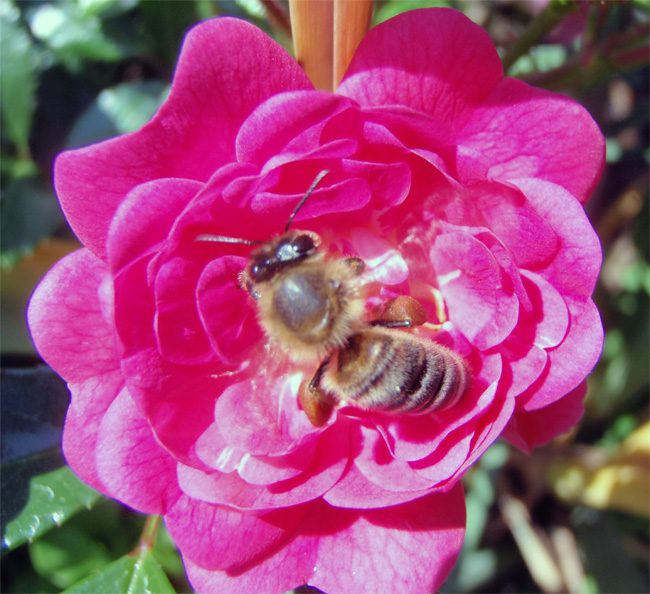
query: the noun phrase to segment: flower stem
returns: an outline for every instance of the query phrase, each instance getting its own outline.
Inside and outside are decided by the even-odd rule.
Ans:
[[[149,515],[146,519],[144,527],[137,547],[135,552],[140,553],[147,551],[152,550],[154,546],[158,530],[161,523],[161,517],[158,515]]]
[[[573,0],[551,0],[544,10],[541,12],[531,21],[526,29],[518,39],[509,48],[502,59],[504,70],[506,73],[517,60],[520,57],[528,52],[532,46],[537,43],[567,15],[578,8],[578,3]]]

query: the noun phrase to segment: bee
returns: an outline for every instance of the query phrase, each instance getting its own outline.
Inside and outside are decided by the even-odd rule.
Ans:
[[[328,171],[319,174],[289,217],[283,234],[268,241],[249,240],[201,234],[196,240],[261,245],[250,254],[248,264],[240,276],[240,283],[257,303],[258,318],[269,339],[283,348],[295,362],[320,362],[310,382],[301,384],[298,396],[303,410],[315,427],[326,424],[335,405],[350,403],[365,409],[393,414],[426,414],[448,408],[459,400],[469,385],[470,375],[465,361],[451,350],[402,330],[426,324],[426,311],[417,300],[405,296],[387,301],[371,321],[364,321],[365,301],[362,293],[364,262],[356,257],[330,257],[322,251],[320,237],[314,232],[289,230],[294,217]]]

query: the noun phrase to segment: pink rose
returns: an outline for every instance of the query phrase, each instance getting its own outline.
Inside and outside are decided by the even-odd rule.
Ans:
[[[503,77],[501,62],[486,32],[451,9],[421,9],[404,14],[372,29],[361,44],[336,94],[315,91],[297,63],[277,44],[247,22],[226,18],[203,22],[187,34],[169,98],[150,123],[138,132],[60,155],[55,168],[56,187],[65,215],[85,247],[57,263],[38,287],[29,307],[29,321],[39,353],[69,382],[72,396],[63,438],[64,455],[78,476],[97,489],[144,513],[162,514],[182,553],[193,585],[203,592],[282,592],[305,582],[329,592],[374,591],[408,592],[438,589],[455,561],[464,535],[464,504],[460,477],[502,433],[515,445],[528,450],[567,430],[581,417],[584,381],[600,355],[603,328],[591,297],[601,261],[600,244],[582,208],[603,168],[604,139],[588,113],[574,101]],[[454,350],[471,368],[471,386],[456,405],[425,415],[389,415],[341,405],[319,429],[311,424],[297,400],[298,387],[313,376],[316,365],[286,356],[261,331],[254,300],[237,283],[252,248],[243,245],[197,241],[204,233],[263,241],[280,233],[304,192],[321,171],[328,171],[293,221],[292,228],[317,232],[327,252],[363,258],[373,290],[367,301],[368,311],[392,297],[409,294],[423,304],[430,321],[412,332]]]

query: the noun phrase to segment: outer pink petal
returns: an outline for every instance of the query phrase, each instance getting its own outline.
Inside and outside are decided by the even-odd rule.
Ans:
[[[104,494],[113,496],[106,484],[102,481],[98,474],[96,456],[98,431],[102,420],[108,408],[124,386],[124,380],[120,371],[118,370],[109,373],[101,374],[79,383],[69,383],[72,398],[67,413],[63,432],[62,447],[66,461],[78,476],[86,483]]]
[[[306,582],[330,594],[357,592],[388,592],[395,594],[436,591],[451,570],[462,545],[465,522],[464,500],[462,486],[458,485],[448,494],[434,494],[399,506],[363,512],[333,508],[322,502],[314,503],[290,542],[268,558],[240,574],[202,570],[190,561],[186,562],[189,578],[195,588],[203,592],[245,593],[256,592],[283,592]]]
[[[489,177],[505,181],[526,177],[543,179],[562,186],[584,203],[589,198],[604,168],[605,144],[602,133],[587,111],[575,101],[557,94],[531,87],[520,81],[506,78],[499,83],[481,105],[475,110],[460,134],[459,143],[482,154],[490,160]]]
[[[148,422],[142,415],[125,388],[113,402],[101,422],[97,439],[97,466],[99,475],[104,483],[109,487],[112,496],[139,511],[152,514],[165,513],[181,494],[176,481],[176,462],[168,452],[164,450],[155,438]]]
[[[78,382],[92,378],[96,375],[111,372],[119,368],[114,331],[102,315],[98,293],[100,286],[109,276],[106,265],[87,250],[81,249],[66,256],[53,267],[37,287],[29,303],[27,315],[33,341],[41,356],[68,382]]]
[[[210,504],[182,495],[165,517],[166,525],[184,557],[186,563],[196,564],[209,571],[216,570],[235,569],[253,562],[284,539],[300,521],[307,510],[305,506],[297,506],[286,509],[277,510],[261,515],[252,515]]]
[[[596,364],[602,351],[603,339],[603,329],[598,310],[591,300],[584,303],[578,300],[568,300],[571,319],[569,331],[566,338],[558,347],[548,350],[549,363],[537,383],[533,385],[530,391],[526,392],[519,397],[520,404],[527,412],[546,407],[580,385]]]
[[[535,209],[550,224],[561,239],[561,246],[555,258],[545,268],[535,271],[551,284],[564,296],[590,297],[594,289],[602,260],[600,241],[579,202],[562,187],[546,181],[533,179],[512,179],[512,183],[521,189]]]
[[[115,334],[102,315],[98,293],[101,284],[109,276],[105,265],[88,251],[83,249],[65,257],[52,268],[36,289],[30,301],[27,316],[33,340],[41,356],[69,383],[72,399],[66,418],[63,439],[64,455],[73,469],[84,481],[105,494],[108,490],[97,475],[95,455],[98,427],[105,412],[124,385],[115,348]]]
[[[67,218],[79,238],[92,251],[103,258],[108,226],[116,209],[128,191],[138,184],[158,178],[179,177],[204,181],[221,165],[235,160],[235,138],[240,125],[255,107],[274,94],[289,90],[313,88],[303,71],[285,50],[256,27],[242,20],[223,18],[202,22],[189,32],[183,44],[170,96],[149,124],[139,131],[89,147],[64,153],[56,160],[55,171],[57,192]]]
[[[521,410],[517,411],[503,433],[503,437],[509,442],[523,450],[529,452],[534,448],[545,444],[555,437],[569,430],[576,425],[584,413],[584,407],[583,402],[587,387],[585,381],[581,385],[559,400],[543,408],[529,412]]]
[[[440,8],[408,11],[371,29],[361,42],[337,92],[357,100],[363,107],[372,107],[396,105],[405,106],[430,115],[441,121],[452,123],[458,129],[463,126],[472,112],[503,76],[501,63],[493,44],[486,32],[457,10]]]

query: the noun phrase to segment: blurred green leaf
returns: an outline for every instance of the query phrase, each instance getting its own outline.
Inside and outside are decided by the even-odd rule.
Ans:
[[[113,17],[128,11],[132,9],[138,5],[139,0],[75,0],[81,12],[84,17],[100,15],[104,18],[108,16]]]
[[[539,45],[531,48],[529,53],[520,57],[513,65],[508,74],[511,76],[520,76],[534,72],[546,72],[563,65],[567,58],[567,50],[563,45]]]
[[[110,553],[105,545],[77,526],[71,526],[63,530],[54,530],[30,545],[29,551],[32,564],[37,573],[60,588],[65,588],[74,584],[92,572],[100,570],[110,562]]]
[[[0,0],[0,25],[2,32],[0,36],[0,99],[3,123],[9,137],[16,146],[19,154],[25,157],[29,154],[28,140],[35,106],[35,95],[37,84],[37,66],[38,60],[27,31],[19,24],[19,12],[9,0]]]
[[[2,452],[2,505],[1,509],[2,527],[2,549],[3,553],[35,538],[61,524],[79,511],[88,507],[100,498],[99,494],[79,481],[64,463],[60,451],[61,430],[69,398],[65,384],[55,373],[45,366],[38,366],[34,368],[2,370],[2,430],[1,434]]]
[[[247,15],[254,18],[261,19],[266,18],[267,12],[263,4],[260,0],[235,0],[236,4],[242,7]]]
[[[157,534],[155,545],[153,549],[154,556],[166,573],[172,576],[185,577],[185,572],[182,560],[177,548],[171,537],[162,523]]]
[[[140,3],[139,8],[144,20],[144,29],[150,37],[149,47],[171,68],[175,63],[182,39],[187,31],[198,19],[197,4],[193,2],[156,2],[146,1]]]
[[[448,0],[395,0],[378,5],[373,18],[373,25],[379,24],[404,12],[415,9],[429,7],[448,7],[453,3]]]
[[[68,2],[60,4],[48,3],[41,5],[29,12],[30,26],[35,37],[40,40],[70,69],[78,69],[83,59],[106,61],[116,61],[126,57],[123,48],[105,36],[102,30],[101,20],[97,16],[90,14],[84,14],[75,3]]]
[[[126,556],[112,563],[99,572],[87,578],[68,589],[64,592],[71,594],[122,593],[129,594],[174,594],[175,592],[167,577],[149,551],[141,553],[138,557]]]
[[[2,249],[2,256],[0,261],[3,267],[11,266],[22,255],[30,251],[38,241],[52,235],[56,229],[64,224],[64,219],[51,186],[38,177],[15,177],[8,182],[2,197],[2,208],[0,212],[0,245]]]
[[[621,533],[613,526],[610,513],[577,507],[572,515],[572,522],[575,527],[575,533],[586,562],[586,568],[597,584],[599,592],[635,593],[647,591],[648,587],[647,577],[626,553],[626,548]]]
[[[125,83],[103,90],[75,123],[70,133],[67,146],[73,148],[90,144],[121,134],[137,130],[149,121],[168,94],[168,85],[160,81],[148,81],[136,83]]]

